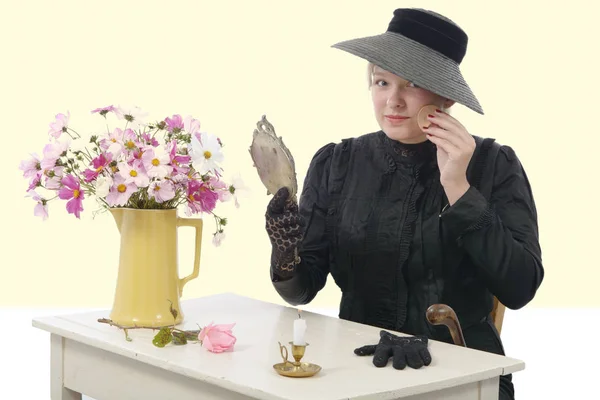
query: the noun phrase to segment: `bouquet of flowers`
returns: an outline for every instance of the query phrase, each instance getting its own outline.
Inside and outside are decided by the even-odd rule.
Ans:
[[[218,137],[200,130],[200,122],[190,116],[174,115],[153,123],[145,123],[146,114],[137,107],[128,109],[111,105],[90,111],[106,120],[106,132],[85,139],[69,126],[70,112],[57,114],[49,129],[50,142],[43,149],[42,158],[35,153],[19,164],[24,177],[30,179],[26,195],[36,202],[34,214],[46,220],[49,214],[49,202],[64,200],[67,212],[78,218],[84,209],[83,200],[93,195],[104,210],[113,207],[121,207],[141,209],[170,209],[183,206],[188,217],[194,214],[210,214],[214,216],[216,227],[212,242],[218,246],[224,237],[223,228],[228,220],[213,213],[218,201],[223,202],[233,199],[238,208],[238,190],[244,188],[238,174],[229,184],[222,180],[223,144]],[[109,129],[108,118],[109,113],[125,123],[122,128]]]

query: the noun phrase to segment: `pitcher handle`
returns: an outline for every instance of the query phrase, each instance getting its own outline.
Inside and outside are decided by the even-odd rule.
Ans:
[[[177,227],[188,226],[195,228],[195,246],[194,265],[193,270],[191,274],[183,278],[179,278],[179,296],[182,297],[183,288],[186,283],[199,276],[199,268],[201,252],[202,231],[203,227],[203,219],[177,217]]]

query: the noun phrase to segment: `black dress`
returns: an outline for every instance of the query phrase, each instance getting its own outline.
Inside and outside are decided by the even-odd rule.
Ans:
[[[492,185],[490,202],[473,185],[454,205],[449,206],[439,178],[435,147],[430,141],[407,145],[390,139],[380,131],[322,146],[310,163],[299,201],[299,210],[307,225],[299,251],[301,262],[292,278],[280,279],[271,266],[272,284],[283,299],[293,305],[309,303],[324,286],[329,273],[342,292],[339,318],[410,334],[420,334],[448,343],[452,341],[447,328],[431,326],[426,319],[426,309],[433,303],[446,303],[454,309],[462,326],[467,347],[504,355],[501,340],[490,318],[494,295],[508,308],[517,309],[526,305],[534,296],[544,276],[538,237],[537,214],[528,178],[514,151],[508,146],[501,146],[485,184]],[[513,386],[510,375],[501,377],[501,399],[513,399]]]

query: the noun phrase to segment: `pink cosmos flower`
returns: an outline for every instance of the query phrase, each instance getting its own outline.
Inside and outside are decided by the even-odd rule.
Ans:
[[[231,199],[232,195],[228,189],[228,185],[223,181],[214,176],[210,176],[209,181],[210,186],[215,189],[218,196],[219,201],[225,202]]]
[[[98,113],[103,116],[104,116],[109,112],[113,112],[117,109],[112,105],[104,107],[98,108],[97,108],[91,111],[92,115],[94,113]]]
[[[184,130],[188,133],[192,135],[195,135],[200,133],[200,122],[192,117],[190,116],[186,116],[188,117],[185,117],[183,122],[184,126]]]
[[[43,221],[47,220],[49,215],[48,212],[48,206],[45,200],[43,200],[39,194],[33,190],[29,190],[26,197],[30,197],[37,202],[34,208],[34,216],[41,217]]]
[[[161,203],[173,199],[175,196],[175,188],[173,183],[168,180],[156,180],[151,182],[148,191],[149,195],[153,197],[158,203]]]
[[[86,182],[90,182],[97,178],[100,173],[109,165],[112,160],[112,153],[101,153],[100,155],[92,160],[93,169],[87,169],[83,172]]]
[[[187,193],[188,185],[189,180],[190,182],[190,177],[186,174],[177,174],[173,176],[169,179],[174,183],[175,187],[175,191],[180,190]]]
[[[60,167],[55,167],[44,171],[44,175],[46,178],[45,182],[45,186],[47,189],[56,190],[60,189],[62,179],[64,175],[64,166],[58,166]]]
[[[167,130],[170,132],[178,132],[184,129],[184,124],[181,115],[173,115],[172,117],[168,117],[164,120],[167,126]]]
[[[67,115],[60,113],[55,116],[55,120],[50,124],[49,135],[53,136],[53,137],[58,139],[62,133],[67,131],[67,129],[70,117],[70,112],[67,112]]]
[[[118,163],[119,173],[124,180],[124,184],[129,184],[133,182],[137,187],[147,187],[151,181],[145,171],[141,160],[135,159],[131,165],[124,163]]]
[[[232,329],[235,325],[235,323],[229,324],[219,324],[215,325],[212,321],[210,324],[204,327],[198,335],[198,339],[202,342],[202,346],[208,350],[215,353],[219,353],[233,349],[237,339],[232,333]]]
[[[117,206],[125,206],[129,200],[132,194],[137,190],[137,186],[133,182],[129,184],[125,183],[125,179],[119,174],[115,174],[114,177],[113,183],[108,194],[106,198],[107,203],[112,207]]]
[[[140,142],[139,141],[135,131],[129,128],[128,128],[124,131],[122,140],[123,142],[123,146],[124,150],[131,152],[131,151],[135,151],[137,148],[142,147],[142,143]]]
[[[124,149],[124,144],[125,138],[123,130],[119,128],[115,128],[114,131],[104,135],[99,141],[100,147],[103,151],[107,152],[112,154],[114,158],[118,157]]]
[[[137,160],[142,160],[142,157],[144,153],[143,147],[142,149],[139,148],[129,153],[129,157],[127,158],[127,162],[130,164]]]
[[[68,174],[63,178],[61,182],[64,186],[59,190],[58,197],[64,200],[69,200],[67,203],[66,208],[69,213],[74,214],[78,218],[80,218],[80,212],[83,211],[83,207],[82,202],[84,198],[84,193],[81,189],[79,180],[72,175]]]
[[[44,170],[52,168],[56,165],[56,161],[67,151],[72,140],[68,139],[64,141],[57,141],[53,143],[49,143],[44,147],[43,152],[43,158],[40,163],[40,167]]]
[[[197,180],[190,180],[187,189],[187,200],[186,214],[189,216],[195,213],[209,213],[215,208],[218,198],[218,194],[210,189],[204,182]]]
[[[177,143],[174,139],[168,145],[170,148],[169,153],[170,159],[170,163],[173,167],[173,175],[182,174],[186,174],[190,171],[189,164],[191,158],[189,155],[185,155],[177,154]]]
[[[22,160],[18,168],[23,171],[23,177],[27,178],[34,177],[41,169],[41,162],[40,158],[36,153],[32,153],[30,159]]]
[[[27,191],[32,190],[39,186],[40,186],[41,179],[43,174],[42,175],[42,171],[38,171],[30,180],[29,185]]]
[[[149,133],[144,133],[141,135],[143,140],[146,145],[150,145],[153,147],[157,147],[159,146],[159,142],[152,136],[151,137]]]
[[[142,159],[144,167],[149,177],[156,178],[163,178],[170,174],[173,168],[170,164],[170,157],[168,153],[161,147],[157,148],[153,148],[145,149],[142,155]]]

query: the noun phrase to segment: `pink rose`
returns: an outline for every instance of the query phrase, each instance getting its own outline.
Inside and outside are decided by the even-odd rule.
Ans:
[[[212,352],[218,353],[226,351],[233,348],[233,347],[236,342],[236,337],[232,334],[231,330],[235,324],[219,324],[215,325],[211,322],[210,324],[204,327],[198,335],[198,339],[202,342],[202,346]]]

